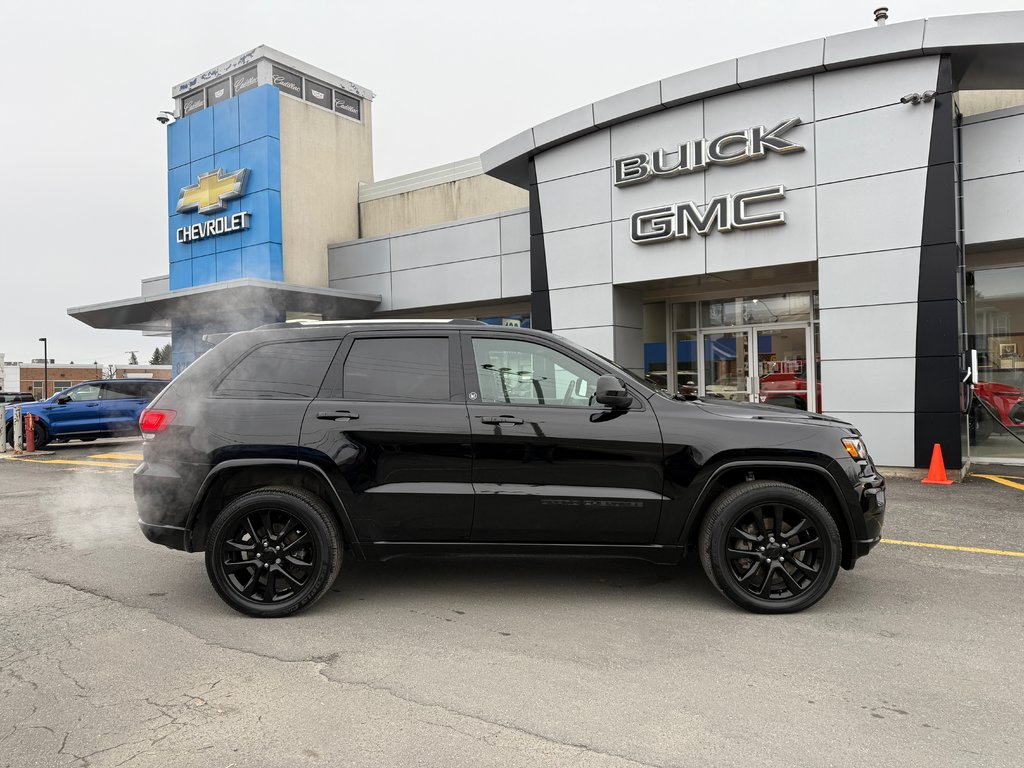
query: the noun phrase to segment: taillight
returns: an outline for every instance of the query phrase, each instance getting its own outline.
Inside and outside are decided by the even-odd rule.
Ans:
[[[144,436],[150,436],[163,431],[168,427],[176,416],[176,412],[172,410],[146,409],[141,413],[139,421],[140,429]]]

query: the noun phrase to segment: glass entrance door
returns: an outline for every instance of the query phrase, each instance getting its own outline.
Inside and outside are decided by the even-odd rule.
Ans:
[[[820,412],[820,390],[814,364],[808,364],[810,344],[808,325],[786,327],[764,326],[754,328],[756,356],[756,377],[757,401],[766,404]]]
[[[726,332],[701,332],[702,371],[701,394],[706,397],[721,398],[738,401],[752,401],[755,393],[754,385],[751,375],[751,342],[752,328],[739,328]]]
[[[766,325],[735,328],[729,331],[709,331],[700,333],[700,394],[705,397],[754,402],[820,412],[819,392],[815,367],[809,364],[810,328],[808,324],[795,324],[786,326]]]

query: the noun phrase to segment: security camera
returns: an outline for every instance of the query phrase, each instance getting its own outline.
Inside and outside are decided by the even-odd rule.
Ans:
[[[161,111],[156,115],[156,120],[161,124],[165,125],[174,120],[174,116],[172,112],[166,111]]]

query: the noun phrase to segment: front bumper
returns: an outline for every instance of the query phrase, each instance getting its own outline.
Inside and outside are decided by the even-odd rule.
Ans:
[[[849,459],[843,461],[852,492],[848,496],[848,508],[853,527],[852,538],[851,566],[856,559],[865,555],[880,541],[885,515],[887,501],[884,478],[879,474],[871,461],[856,461]]]

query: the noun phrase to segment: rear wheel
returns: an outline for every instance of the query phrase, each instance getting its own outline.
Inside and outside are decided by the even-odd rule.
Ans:
[[[699,546],[701,561],[710,580],[727,597],[742,608],[759,613],[790,613],[808,608],[823,597],[835,581],[841,563],[842,545],[837,526],[826,508],[811,495],[789,484],[772,481],[749,482],[728,490],[716,500],[702,523]]]
[[[320,498],[303,491],[285,487],[272,487],[248,492],[231,501],[215,519],[208,538],[205,557],[208,574],[213,586],[222,599],[234,609],[252,616],[268,618],[286,616],[310,605],[326,593],[338,575],[342,559],[341,537],[334,517]]]

